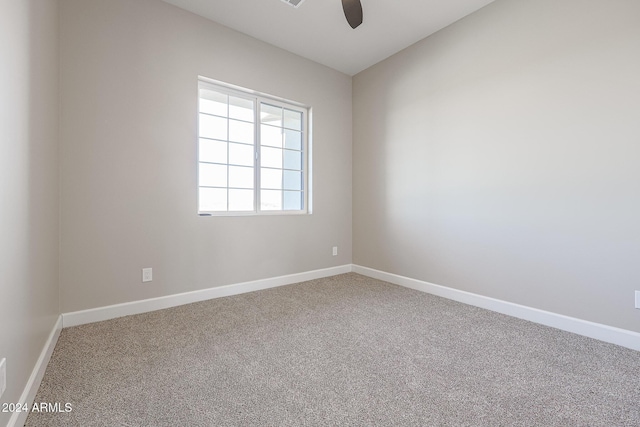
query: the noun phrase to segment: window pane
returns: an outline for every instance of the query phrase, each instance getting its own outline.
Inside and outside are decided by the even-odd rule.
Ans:
[[[219,165],[203,163],[200,163],[199,168],[199,186],[216,187],[227,187],[227,165]]]
[[[229,96],[229,117],[236,119],[252,122],[254,121],[254,105],[252,100],[251,100]]]
[[[251,189],[254,187],[253,168],[251,167],[243,167],[229,166],[229,187],[236,188],[242,188]]]
[[[261,165],[267,167],[278,168],[282,168],[282,149],[279,149],[267,147],[261,147]]]
[[[199,136],[202,137],[221,140],[227,140],[227,119],[222,118],[208,115],[204,114],[200,114],[199,121]]]
[[[248,145],[232,143],[229,143],[229,164],[237,165],[250,166],[254,165],[254,145]]]
[[[303,205],[302,192],[295,191],[284,191],[284,210],[303,210]]]
[[[229,211],[253,211],[254,194],[252,190],[247,190],[229,189]]]
[[[227,189],[211,188],[199,188],[199,211],[227,211]]]
[[[298,130],[302,130],[302,114],[301,112],[284,109],[284,127],[291,129]]]
[[[261,190],[261,210],[282,210],[282,191],[274,190]]]
[[[291,190],[302,190],[302,172],[297,172],[285,170],[284,173],[284,189]]]
[[[280,107],[273,106],[266,104],[261,104],[261,122],[265,124],[270,124],[270,125],[282,127],[282,108]]]
[[[275,127],[267,125],[262,125],[260,139],[261,137],[261,145],[273,146],[280,148],[282,147],[282,129],[278,127]]]
[[[275,100],[247,91],[235,90],[199,80],[198,95],[198,181],[199,209],[203,212],[223,212],[300,211],[306,208],[305,196],[307,191],[307,149],[305,145],[307,138],[306,110],[284,101]]]
[[[199,89],[199,106],[200,112],[222,116],[227,116],[227,106],[228,96],[209,89]]]
[[[282,189],[282,169],[268,169],[262,168],[261,173],[261,183],[260,181],[261,188],[274,189]]]
[[[254,128],[253,124],[234,120],[229,120],[229,140],[231,141],[245,143],[249,144],[253,144],[254,140]]]
[[[285,148],[296,150],[302,150],[302,133],[298,131],[289,130],[285,130]]]
[[[291,169],[302,170],[302,159],[301,152],[297,151],[285,150],[284,159],[284,169]]]
[[[204,162],[227,163],[227,143],[224,141],[220,141],[204,139],[199,139],[199,160]]]

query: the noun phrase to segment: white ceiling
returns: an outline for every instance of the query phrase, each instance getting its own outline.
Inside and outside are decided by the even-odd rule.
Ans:
[[[269,43],[352,76],[361,71],[494,1],[490,0],[362,0],[364,23],[354,30],[347,24],[342,8],[341,0],[304,0],[299,7],[295,8],[281,0],[163,0],[172,4]]]

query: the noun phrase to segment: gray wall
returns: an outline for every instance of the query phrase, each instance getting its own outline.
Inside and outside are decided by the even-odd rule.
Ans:
[[[0,122],[0,358],[7,358],[7,388],[1,402],[17,402],[59,314],[58,285],[58,237],[59,225],[58,182],[58,92],[57,0],[0,0]],[[0,412],[0,425],[6,425],[11,414]]]
[[[640,332],[640,312],[633,307],[634,289],[640,289],[640,29],[640,2],[633,0],[500,0],[354,77],[354,263],[442,285],[587,320]]]
[[[61,295],[62,313],[351,263],[351,109],[351,78],[157,0],[61,0],[60,16],[61,82]],[[197,217],[196,135],[197,81],[198,74],[313,106],[313,215],[298,216],[228,217]],[[154,268],[154,282],[141,284],[141,268]],[[332,257],[331,246],[339,246],[339,256]]]

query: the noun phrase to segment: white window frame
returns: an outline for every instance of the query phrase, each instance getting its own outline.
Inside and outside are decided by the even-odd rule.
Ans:
[[[197,190],[198,194],[197,209],[198,215],[202,217],[231,216],[241,216],[302,215],[311,214],[311,170],[310,115],[311,111],[310,107],[300,103],[269,95],[199,76],[198,81],[197,138]],[[226,95],[254,101],[254,162],[253,166],[254,178],[254,211],[200,211],[200,204],[200,112],[200,88],[207,88]],[[261,103],[296,111],[302,113],[302,195],[303,210],[261,210],[261,188],[260,175],[261,161],[260,157],[261,139],[261,132],[260,107]],[[227,192],[229,186],[227,181]]]

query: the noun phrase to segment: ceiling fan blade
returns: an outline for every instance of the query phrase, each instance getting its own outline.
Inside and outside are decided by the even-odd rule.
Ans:
[[[354,29],[360,25],[363,21],[363,12],[360,0],[342,0],[343,9],[347,20],[350,26]]]

